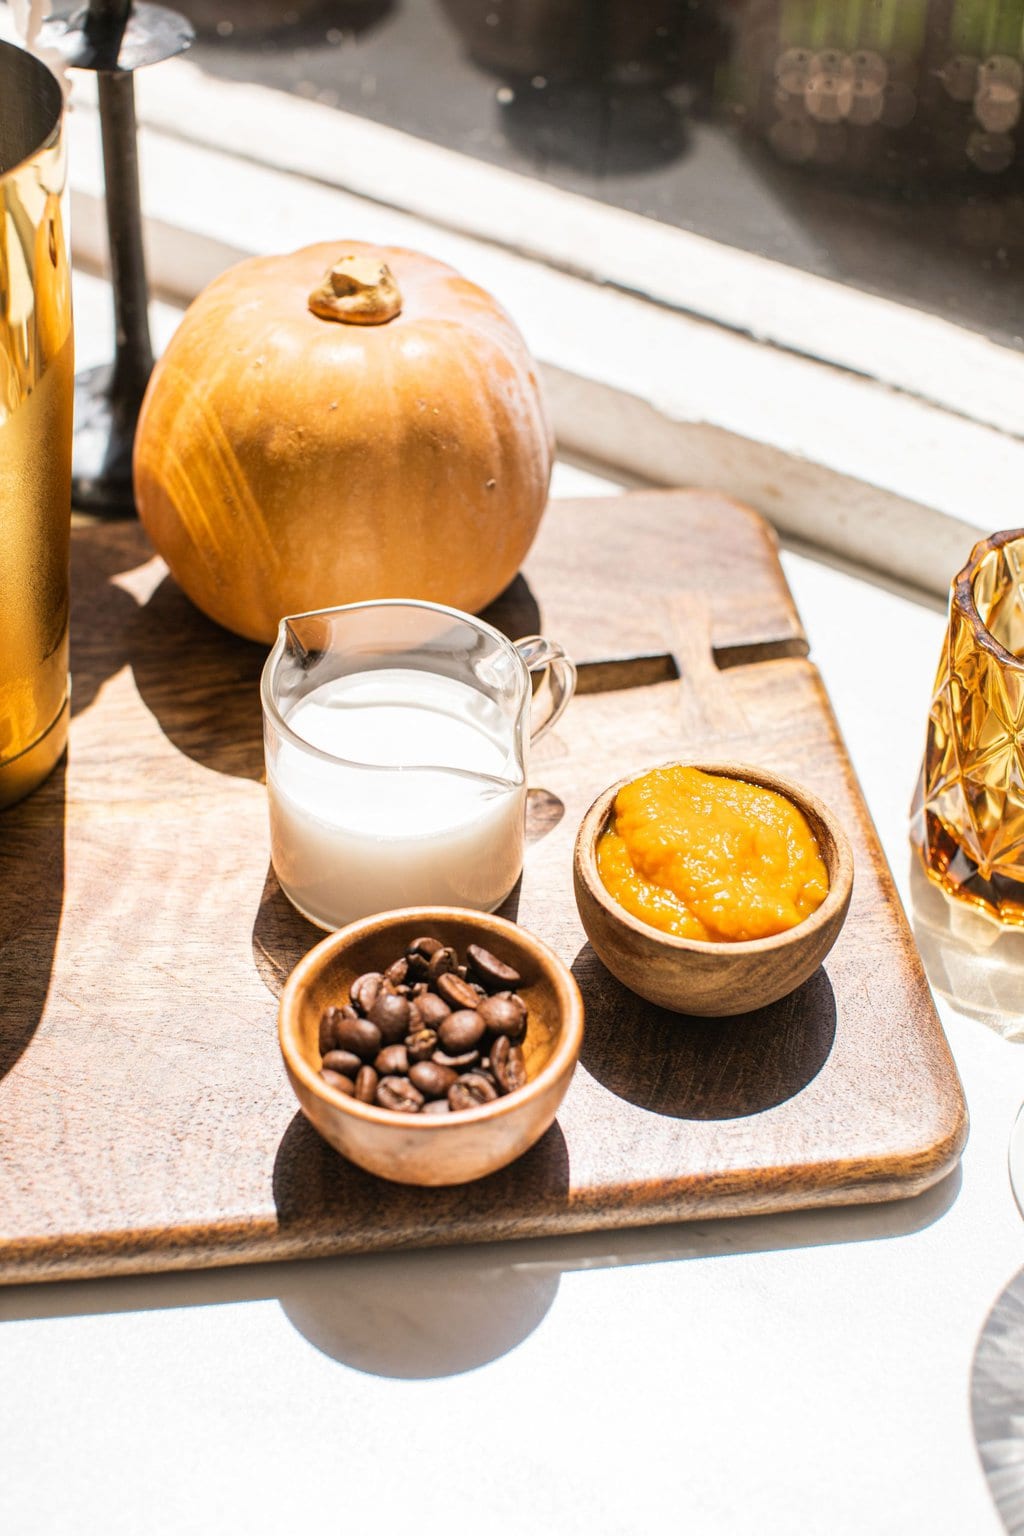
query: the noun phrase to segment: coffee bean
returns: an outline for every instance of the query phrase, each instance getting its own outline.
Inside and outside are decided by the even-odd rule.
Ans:
[[[355,1008],[364,1016],[368,1015],[376,1002],[383,980],[382,975],[378,972],[370,972],[359,976],[353,982],[350,988],[350,999]]]
[[[527,1079],[525,1060],[521,1048],[511,1042],[507,1036],[502,1035],[495,1040],[491,1048],[491,1058],[492,1070],[498,1085],[504,1093],[514,1092],[526,1085]]]
[[[455,971],[458,959],[455,949],[446,946],[439,949],[431,956],[428,967],[428,977],[430,981],[436,983],[441,976]]]
[[[347,1076],[328,1069],[321,1069],[321,1078],[329,1086],[337,1091],[349,1096],[353,1095],[355,1090],[353,1081]]]
[[[417,1062],[430,1059],[437,1048],[438,1038],[435,1030],[426,1028],[418,1030],[406,1037],[405,1044],[410,1062]]]
[[[479,1051],[473,1050],[457,1055],[451,1055],[439,1049],[434,1051],[431,1059],[440,1065],[451,1068],[458,1072],[477,1066],[480,1059]]]
[[[496,1099],[497,1093],[493,1085],[479,1075],[471,1073],[460,1078],[448,1091],[448,1102],[453,1111],[469,1110]]]
[[[334,1049],[323,1054],[321,1066],[337,1073],[350,1077],[354,1079],[363,1064],[360,1057],[348,1050]]]
[[[417,999],[416,1005],[418,1014],[422,1025],[436,1029],[443,1020],[448,1017],[452,1010],[446,1002],[435,993],[429,991]]]
[[[424,1103],[423,1095],[407,1078],[395,1076],[386,1076],[381,1078],[376,1090],[376,1103],[383,1108],[404,1113],[417,1113]]]
[[[452,1013],[440,1023],[437,1033],[441,1048],[450,1054],[457,1055],[476,1048],[483,1037],[485,1030],[485,1024],[479,1013],[471,1009],[463,1009]]]
[[[471,974],[482,983],[488,992],[495,992],[520,986],[522,981],[520,974],[513,968],[500,960],[490,952],[481,946],[471,944],[467,948],[466,954]]]
[[[410,1016],[410,1004],[406,999],[393,994],[379,993],[369,1013],[369,1020],[378,1027],[383,1041],[388,1045],[403,1040],[408,1031]]]
[[[465,980],[452,973],[447,973],[440,976],[435,983],[436,989],[445,1002],[455,1009],[474,1009],[479,999],[477,991]]]
[[[407,959],[417,956],[424,958],[428,961],[438,951],[445,947],[442,941],[433,936],[425,936],[413,940],[408,947],[406,954]]]
[[[409,1080],[428,1098],[438,1098],[445,1097],[452,1086],[459,1080],[456,1072],[433,1061],[422,1061],[411,1066],[409,1070]]]
[[[355,1080],[355,1097],[361,1101],[369,1104],[374,1102],[379,1079],[377,1071],[369,1065],[365,1065],[360,1068]]]
[[[336,1024],[334,1031],[336,1047],[353,1053],[363,1061],[372,1060],[381,1048],[382,1038],[379,1028],[369,1020],[355,1016],[351,1018],[342,1018]]]
[[[426,979],[428,971],[429,962],[433,954],[444,947],[439,939],[431,937],[421,937],[413,941],[407,948],[405,958],[408,964],[410,976],[420,979]]]
[[[470,945],[463,965],[456,950],[433,936],[424,936],[411,943],[405,953],[381,970],[364,973],[351,984],[349,1005],[325,1009],[320,1022],[321,1074],[337,1091],[397,1112],[443,1115],[480,1106],[525,1086],[525,1058],[518,1044],[527,1030],[527,1006],[513,989],[521,982],[517,972],[481,945]]]
[[[517,998],[493,996],[488,998],[480,1004],[477,1010],[491,1036],[505,1035],[514,1040],[519,1039],[525,1031],[526,1011]]]
[[[383,1076],[395,1076],[408,1074],[409,1068],[409,1060],[407,1051],[404,1044],[393,1043],[386,1046],[379,1052],[374,1061],[374,1068]]]
[[[337,1033],[337,1027],[343,1019],[353,1019],[357,1017],[355,1010],[346,1004],[343,1008],[333,1007],[327,1007],[321,1016],[319,1028],[319,1049],[322,1056],[332,1049],[338,1048]]]

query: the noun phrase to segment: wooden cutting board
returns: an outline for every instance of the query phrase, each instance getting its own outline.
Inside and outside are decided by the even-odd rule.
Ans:
[[[954,1167],[967,1132],[963,1096],[913,943],[764,522],[748,510],[706,493],[657,493],[552,505],[524,573],[488,615],[514,635],[542,631],[562,641],[581,664],[580,694],[532,762],[527,867],[505,911],[545,937],[576,972],[588,1012],[582,1059],[556,1125],[523,1160],[480,1183],[449,1190],[403,1190],[346,1165],[299,1116],[278,1056],[275,997],[292,964],[320,935],[289,908],[269,870],[258,683],[264,650],[222,632],[189,606],[135,524],[80,527],[73,536],[73,719],[67,763],[28,800],[0,817],[0,1280],[65,1278],[573,1231],[914,1195]],[[789,999],[740,1020],[696,1021],[660,1013],[614,982],[587,947],[571,898],[571,846],[582,813],[607,782],[676,754],[704,753],[762,764],[794,775],[838,811],[855,846],[855,890],[848,924],[824,968]]]

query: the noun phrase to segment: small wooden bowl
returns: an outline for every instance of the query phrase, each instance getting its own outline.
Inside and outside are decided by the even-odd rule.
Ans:
[[[357,921],[325,938],[298,963],[285,985],[279,1007],[279,1041],[289,1079],[304,1113],[324,1138],[344,1156],[370,1172],[397,1182],[429,1186],[457,1184],[480,1178],[510,1163],[537,1141],[553,1122],[578,1058],[583,1032],[583,1003],[572,973],[542,941],[503,918],[456,908],[406,908]],[[359,974],[388,967],[420,935],[433,935],[463,954],[470,943],[478,943],[518,970],[524,981],[518,990],[530,1013],[523,1046],[529,1080],[524,1088],[476,1109],[441,1118],[405,1115],[362,1103],[329,1087],[319,1075],[318,1023],[326,1006],[347,1002],[350,985]]]
[[[828,872],[829,892],[819,908],[798,925],[779,935],[745,942],[708,942],[677,937],[652,928],[626,911],[605,888],[597,869],[596,844],[610,820],[617,791],[641,775],[633,773],[601,793],[584,818],[577,837],[574,856],[574,888],[579,913],[590,944],[610,972],[634,992],[663,1008],[692,1015],[717,1016],[740,1014],[766,1005],[792,992],[813,974],[836,941],[849,907],[853,880],[853,856],[844,832],[830,809],[795,783],[769,771],[742,764],[693,762],[667,765],[695,767],[709,774],[741,779],[784,795],[804,814],[817,840]]]

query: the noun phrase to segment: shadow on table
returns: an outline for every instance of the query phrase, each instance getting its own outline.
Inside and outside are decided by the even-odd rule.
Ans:
[[[602,966],[588,943],[580,950],[572,967],[584,998],[588,1016],[580,1062],[597,1081],[620,1098],[659,1115],[692,1120],[728,1120],[761,1113],[795,1096],[818,1075],[830,1054],[836,1031],[836,999],[826,971],[821,967],[798,990],[768,1007],[730,1018],[695,1018],[652,1007],[615,980]]]
[[[291,1325],[316,1348],[339,1363],[373,1375],[425,1379],[455,1375],[494,1361],[527,1339],[554,1305],[563,1273],[679,1262],[901,1237],[928,1228],[950,1209],[961,1190],[959,1167],[943,1181],[915,1198],[885,1204],[602,1232],[474,1246],[257,1265],[184,1274],[0,1288],[0,1320],[16,1321],[277,1300]]]
[[[3,894],[0,900],[0,1079],[7,1074],[26,1050],[42,1018],[49,989],[64,900],[66,760],[62,760],[44,783],[28,797],[0,813],[0,878]]]
[[[372,1374],[413,1378],[460,1373],[502,1355],[532,1333],[547,1312],[559,1287],[557,1273],[520,1275],[515,1262],[492,1261],[483,1279],[462,1249],[455,1260],[454,1273],[441,1284],[427,1286],[408,1278],[409,1255],[399,1260],[379,1255],[376,1283],[355,1293],[349,1286],[314,1293],[310,1288],[286,1289],[280,1303],[298,1331],[331,1357]],[[391,1230],[413,1246],[441,1245],[462,1224],[466,1187],[422,1188],[392,1184],[346,1163],[297,1113],[280,1144],[274,1171],[274,1198],[283,1235],[297,1228],[303,1243],[331,1245],[340,1233],[355,1244]],[[564,1208],[569,1182],[569,1157],[564,1137],[557,1123],[522,1158],[473,1187],[476,1198],[485,1189],[491,1211],[522,1209],[528,1192],[537,1210]]]
[[[236,777],[261,780],[264,770],[263,735],[259,680],[269,647],[233,635],[210,620],[194,606],[170,576],[164,576],[144,605],[134,605],[124,630],[127,653],[141,697],[172,744],[185,755],[209,769]]]
[[[1003,1291],[986,1320],[977,1344],[972,1369],[971,1392],[972,1420],[977,1449],[991,1494],[1006,1530],[1013,1536],[1024,1534],[1024,1273],[1022,1269]]]
[[[254,963],[261,978],[274,996],[279,997],[289,973],[302,957],[326,936],[324,931],[302,916],[291,903],[280,887],[272,865],[268,869],[252,933],[252,950]]]

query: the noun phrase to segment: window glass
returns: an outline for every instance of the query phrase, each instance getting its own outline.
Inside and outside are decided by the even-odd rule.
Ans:
[[[175,0],[200,30],[192,58],[211,75],[262,83],[380,122],[479,158],[767,257],[929,310],[1021,349],[1024,320],[1021,96],[1024,88],[1024,0],[333,0]]]

